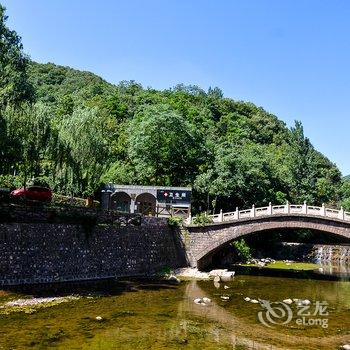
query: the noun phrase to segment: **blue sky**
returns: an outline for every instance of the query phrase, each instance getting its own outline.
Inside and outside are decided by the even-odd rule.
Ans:
[[[8,25],[21,35],[25,49],[32,59],[39,62],[52,62],[94,72],[112,83],[133,79],[147,86],[161,89],[170,87],[179,83],[194,84],[206,89],[210,86],[219,86],[223,91],[225,96],[253,102],[274,114],[291,126],[296,118],[302,121],[306,134],[317,148],[338,165],[344,175],[350,174],[349,137],[350,123],[348,101],[350,94],[350,1],[344,0],[275,0],[179,0],[173,1],[161,0],[99,0],[0,0],[7,7]]]

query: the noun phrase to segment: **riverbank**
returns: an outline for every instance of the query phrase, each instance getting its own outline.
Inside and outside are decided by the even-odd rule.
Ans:
[[[321,265],[319,264],[307,262],[299,262],[288,260],[277,260],[265,259],[261,259],[254,262],[255,263],[245,264],[239,264],[242,266],[251,267],[259,267],[269,269],[291,270],[302,271],[312,271],[321,268]],[[264,261],[269,260],[266,262]]]

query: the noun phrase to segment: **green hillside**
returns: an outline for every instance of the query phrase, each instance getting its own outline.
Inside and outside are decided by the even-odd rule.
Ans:
[[[194,207],[200,209],[220,207],[226,210],[258,204],[308,201],[315,204],[327,203],[335,205],[347,198],[347,192],[342,183],[341,174],[334,164],[314,148],[308,138],[304,134],[302,124],[298,122],[290,129],[274,115],[249,102],[238,101],[225,96],[219,88],[210,88],[206,91],[197,86],[187,86],[181,85],[161,91],[143,87],[134,81],[122,82],[117,85],[110,84],[95,74],[53,64],[42,64],[31,62],[24,56],[19,37],[13,41],[2,15],[0,26],[4,33],[4,39],[11,51],[0,51],[0,59],[6,69],[0,70],[0,130],[1,142],[0,185],[16,185],[31,180],[48,183],[57,193],[88,196],[96,193],[104,183],[113,182],[125,184],[162,185],[185,185],[194,187]]]
[[[28,66],[28,75],[30,83],[34,86],[37,100],[47,103],[60,103],[65,96],[69,95],[76,101],[86,100],[96,95],[100,95],[106,93],[110,93],[113,89],[113,85],[108,83],[96,75],[90,72],[80,71],[67,67],[56,65],[52,63],[42,64],[30,62]]]

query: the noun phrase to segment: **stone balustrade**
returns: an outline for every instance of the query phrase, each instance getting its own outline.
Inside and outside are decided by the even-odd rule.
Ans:
[[[308,216],[325,217],[333,219],[337,219],[345,221],[350,221],[350,212],[347,212],[342,208],[339,210],[328,208],[327,209],[323,203],[321,207],[315,206],[310,206],[305,203],[300,205],[296,204],[291,204],[288,202],[284,205],[272,205],[270,202],[269,205],[265,207],[257,207],[256,208],[254,204],[251,209],[239,210],[237,207],[235,211],[225,213],[221,210],[219,214],[211,215],[207,216],[212,219],[214,223],[228,222],[243,219],[253,218],[265,216],[271,216],[285,214],[308,215]]]

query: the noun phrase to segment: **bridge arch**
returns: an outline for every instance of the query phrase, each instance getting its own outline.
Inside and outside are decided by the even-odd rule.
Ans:
[[[346,222],[336,219],[303,215],[287,214],[253,218],[230,222],[226,222],[213,224],[202,227],[190,225],[188,227],[190,239],[187,245],[188,259],[191,266],[202,269],[209,265],[211,261],[211,257],[215,253],[234,240],[245,237],[252,234],[261,233],[267,234],[272,231],[290,229],[309,229],[315,231],[327,233],[350,241],[350,222]]]

